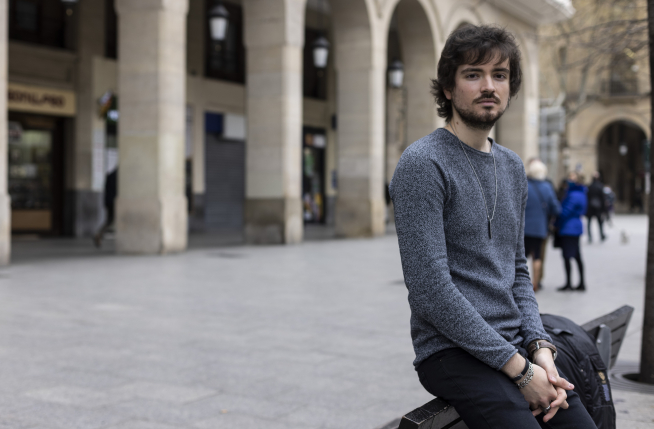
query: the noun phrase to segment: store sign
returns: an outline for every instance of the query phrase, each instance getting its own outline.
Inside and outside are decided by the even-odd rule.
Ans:
[[[8,85],[8,110],[64,116],[75,116],[76,112],[76,104],[75,93],[71,91],[39,87],[10,83]]]

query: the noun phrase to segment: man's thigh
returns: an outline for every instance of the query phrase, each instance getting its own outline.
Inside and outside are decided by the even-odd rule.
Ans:
[[[421,364],[418,371],[421,383],[430,393],[443,399],[453,406],[470,429],[504,429],[509,428],[532,429],[548,428],[563,429],[596,429],[583,406],[576,396],[575,407],[568,410],[560,410],[554,418],[547,423],[542,423],[542,417],[536,418],[532,415],[528,404],[520,391],[506,375],[489,367],[463,350],[457,348],[440,352]]]

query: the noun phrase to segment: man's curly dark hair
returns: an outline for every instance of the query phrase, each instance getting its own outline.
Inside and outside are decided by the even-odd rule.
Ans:
[[[513,35],[504,28],[488,25],[465,25],[452,32],[447,40],[438,64],[437,79],[432,79],[431,92],[435,99],[438,106],[437,111],[439,116],[449,122],[453,117],[452,103],[445,95],[445,90],[452,91],[455,86],[455,77],[459,66],[466,64],[475,65],[486,64],[498,58],[500,63],[509,60],[509,75],[510,97],[515,96],[519,91],[522,79],[520,51]]]

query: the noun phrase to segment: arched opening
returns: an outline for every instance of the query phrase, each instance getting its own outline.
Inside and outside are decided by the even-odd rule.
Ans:
[[[306,2],[302,72],[303,109],[302,116],[301,143],[301,188],[302,210],[305,237],[311,238],[318,234],[322,235],[331,233],[321,226],[327,225],[332,226],[335,218],[335,183],[331,178],[335,169],[335,131],[330,120],[334,112],[334,39],[331,30],[331,13],[329,0],[309,0]]]
[[[647,174],[649,170],[647,153],[649,152],[649,147],[645,132],[638,126],[628,121],[620,120],[611,123],[605,127],[599,135],[597,147],[598,163],[598,169],[601,179],[605,185],[610,186],[616,197],[615,205],[616,211],[626,212],[630,211],[637,212],[642,212],[646,206]]]

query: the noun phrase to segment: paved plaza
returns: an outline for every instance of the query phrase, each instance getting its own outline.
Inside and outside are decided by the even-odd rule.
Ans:
[[[316,240],[293,246],[239,246],[230,241],[217,246],[208,239],[198,239],[189,251],[178,255],[131,257],[113,255],[110,242],[103,250],[95,250],[89,241],[65,240],[15,240],[13,265],[0,271],[0,429],[202,429],[376,429],[432,398],[423,390],[412,367],[413,354],[409,333],[409,312],[395,235],[391,233],[381,238],[354,240]],[[584,244],[588,293],[558,293],[554,289],[563,284],[563,266],[558,249],[547,250],[545,289],[537,294],[542,312],[564,315],[582,323],[626,304],[637,307],[619,361],[638,363],[640,350],[647,221],[645,216],[618,216],[605,243]],[[654,428],[654,396],[614,390],[620,429]],[[622,230],[629,242],[621,240]]]

